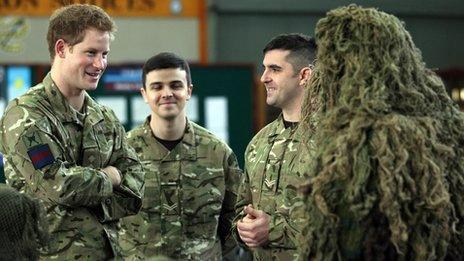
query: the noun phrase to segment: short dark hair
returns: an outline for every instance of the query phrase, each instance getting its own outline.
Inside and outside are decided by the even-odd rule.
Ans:
[[[142,71],[142,76],[143,88],[145,88],[146,75],[150,72],[154,70],[163,69],[176,69],[178,68],[186,72],[186,78],[188,86],[190,86],[192,81],[191,79],[191,75],[189,66],[186,60],[179,56],[173,53],[167,52],[162,52],[148,59],[143,66]]]
[[[72,4],[60,8],[54,11],[50,18],[47,35],[48,48],[49,50],[51,60],[53,61],[55,56],[55,44],[57,40],[62,39],[71,46],[73,46],[83,41],[86,30],[91,28],[110,33],[111,39],[116,29],[115,24],[111,17],[101,8],[95,5],[81,4]]]
[[[266,45],[263,50],[263,55],[272,50],[287,50],[291,52],[287,57],[287,61],[292,64],[294,71],[297,71],[314,63],[316,55],[317,46],[314,38],[308,36],[303,34],[297,33],[292,33],[288,34],[281,34],[275,37],[269,41]]]

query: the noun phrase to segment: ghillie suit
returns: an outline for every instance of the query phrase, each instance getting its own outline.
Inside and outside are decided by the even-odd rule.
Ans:
[[[39,260],[39,247],[46,247],[48,237],[46,220],[44,215],[45,210],[38,200],[22,194],[8,186],[4,184],[0,184],[0,260]]]
[[[304,99],[302,127],[308,128],[306,144],[316,149],[309,168],[312,178],[304,188],[306,195],[305,202],[308,218],[300,240],[300,259],[331,260],[363,259],[368,260],[441,260],[447,258],[458,260],[463,258],[464,234],[463,224],[464,206],[464,117],[448,96],[440,79],[424,65],[419,51],[401,22],[394,16],[372,9],[366,9],[353,5],[332,10],[316,25],[316,39],[318,50],[315,73],[310,82]],[[311,135],[313,126],[316,132]]]

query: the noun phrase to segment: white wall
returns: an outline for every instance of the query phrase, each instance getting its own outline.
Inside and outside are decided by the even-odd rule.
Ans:
[[[198,61],[200,56],[199,53],[199,41],[198,20],[193,18],[184,18],[180,19],[166,18],[114,18],[118,29],[115,39],[112,43],[109,59],[110,64],[129,63],[142,63],[153,54],[164,51],[169,51],[177,53],[190,61]],[[10,53],[0,50],[0,64],[16,63],[26,63],[30,64],[35,63],[49,63],[49,59],[48,48],[46,42],[46,35],[48,24],[48,17],[30,17],[26,19],[30,27],[28,35],[20,40],[23,50],[19,53]]]

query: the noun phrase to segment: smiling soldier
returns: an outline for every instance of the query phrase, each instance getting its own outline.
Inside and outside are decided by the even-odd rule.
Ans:
[[[145,181],[146,185],[142,209],[138,215],[123,219],[123,226],[120,244],[127,250],[127,259],[143,259],[158,255],[164,255],[175,259],[196,260],[222,260],[222,256],[234,247],[235,243],[229,232],[234,214],[234,208],[240,172],[235,155],[227,145],[205,129],[187,119],[185,109],[186,103],[190,99],[193,87],[189,67],[185,60],[172,53],[161,53],[150,58],[143,67],[142,74],[143,87],[141,93],[152,112],[143,125],[137,127],[128,134],[128,141],[134,148],[141,159],[146,171]]]
[[[263,71],[261,80],[267,91],[266,104],[282,109],[282,114],[274,121],[263,128],[250,142],[245,153],[245,172],[240,185],[236,209],[236,231],[235,235],[238,241],[252,250],[254,260],[292,260],[296,252],[296,237],[299,232],[300,218],[289,211],[300,201],[297,195],[297,187],[301,182],[306,181],[305,174],[300,168],[298,155],[301,151],[301,133],[297,131],[305,85],[311,76],[316,47],[314,39],[301,34],[284,34],[274,38],[264,47]]]
[[[41,83],[31,89],[24,95],[10,102],[0,122],[0,151],[5,155],[5,173],[8,184],[18,190],[41,200],[46,208],[50,234],[49,249],[44,249],[42,253],[45,259],[59,258],[63,260],[106,260],[120,256],[116,230],[119,218],[137,213],[141,206],[141,198],[143,187],[143,176],[142,167],[134,151],[126,142],[124,129],[111,110],[96,103],[86,92],[97,88],[98,81],[106,67],[110,44],[115,25],[109,16],[98,6],[76,4],[64,7],[55,11],[50,20],[47,37],[52,64],[50,72]]]

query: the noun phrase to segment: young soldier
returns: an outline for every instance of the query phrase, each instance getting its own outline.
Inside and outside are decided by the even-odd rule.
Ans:
[[[229,236],[236,200],[236,193],[240,173],[234,153],[228,146],[205,129],[186,119],[185,106],[192,93],[192,86],[189,66],[185,60],[172,53],[161,53],[150,58],[144,65],[142,74],[143,86],[141,93],[145,101],[152,110],[145,123],[128,133],[129,143],[134,147],[146,170],[146,187],[142,210],[137,216],[129,217],[123,220],[123,240],[132,258],[146,258],[161,254],[175,259],[221,260],[223,255],[229,248],[234,246],[234,240]]]
[[[299,169],[299,161],[297,156],[300,151],[301,133],[296,132],[300,116],[301,104],[305,86],[311,75],[316,46],[314,40],[301,34],[284,34],[276,37],[267,44],[263,51],[264,57],[263,64],[264,70],[261,79],[266,88],[267,94],[266,103],[282,109],[282,114],[274,121],[263,128],[250,142],[245,153],[245,174],[241,183],[236,209],[237,213],[236,221],[239,242],[243,243],[251,249],[255,260],[291,260],[296,253],[295,238],[299,231],[299,218],[290,215],[290,208],[298,201],[297,188],[306,179]]]
[[[96,260],[105,260],[116,257],[120,254],[117,242],[116,224],[119,218],[137,213],[141,206],[141,194],[143,187],[143,176],[142,167],[133,149],[127,145],[123,128],[111,110],[96,103],[86,92],[96,88],[101,75],[106,68],[111,36],[115,27],[113,21],[100,7],[76,4],[64,7],[58,10],[51,16],[47,37],[52,64],[50,72],[42,82],[20,97],[10,102],[0,123],[0,150],[4,155],[6,162],[6,181],[13,187],[42,201],[46,209],[50,233],[49,250],[43,254],[48,258],[59,258],[65,260],[87,259]]]

